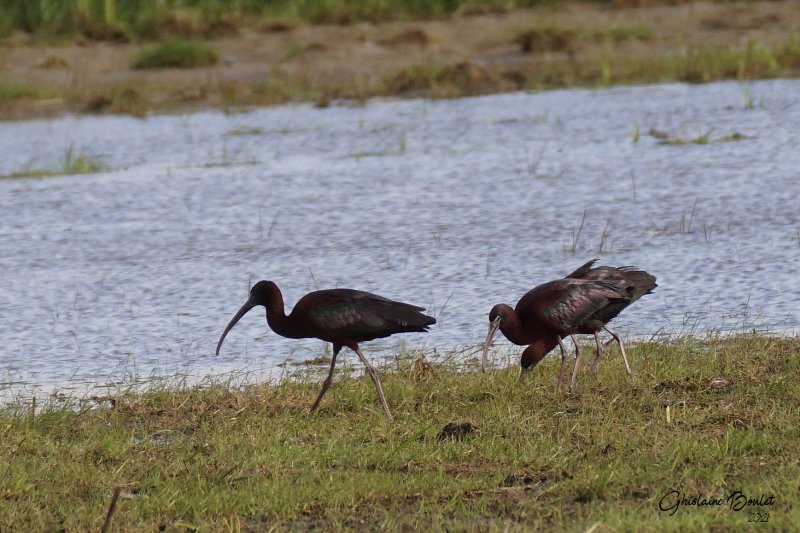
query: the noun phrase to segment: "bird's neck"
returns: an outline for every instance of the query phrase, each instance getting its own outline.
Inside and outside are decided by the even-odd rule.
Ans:
[[[558,343],[559,337],[555,334],[545,334],[534,340],[522,353],[520,362],[523,370],[529,370],[538,364]]]
[[[265,304],[267,321],[271,329],[277,334],[287,338],[304,338],[308,336],[301,324],[290,315],[285,315],[284,304],[281,294],[273,295],[267,305]]]
[[[517,313],[512,310],[510,310],[504,317],[500,325],[500,329],[504,336],[511,342],[517,345],[523,345],[530,344],[530,336],[523,329]]]

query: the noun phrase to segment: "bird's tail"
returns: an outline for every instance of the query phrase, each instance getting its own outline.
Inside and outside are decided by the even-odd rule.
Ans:
[[[563,277],[568,278],[580,279],[584,278],[598,260],[596,258],[587,262],[571,273]]]
[[[382,314],[384,318],[401,326],[405,332],[426,332],[430,326],[436,323],[436,319],[421,312],[424,308],[400,302],[391,302],[392,305],[386,307]]]

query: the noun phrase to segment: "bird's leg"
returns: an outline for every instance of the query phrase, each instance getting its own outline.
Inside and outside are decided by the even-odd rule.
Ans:
[[[356,344],[354,350],[357,354],[359,358],[366,368],[376,388],[377,393],[382,404],[383,409],[386,415],[390,420],[393,419],[386,400],[377,374],[375,370],[362,353]]]
[[[561,352],[561,358],[562,356],[561,362],[558,379],[556,391],[558,395],[560,392],[560,387],[563,377],[563,375],[566,363],[566,350],[560,337],[559,336],[558,342]]]
[[[591,369],[592,374],[596,374],[599,361],[602,355],[602,345],[600,341],[598,331],[595,331],[594,334],[596,342],[597,350],[594,360],[592,364]]]
[[[341,349],[341,345],[334,345],[333,353],[330,366],[329,372],[327,377],[323,384],[318,396],[313,404],[310,409],[310,412],[313,413],[317,408],[326,392],[331,385],[333,376],[336,359],[338,354]]]
[[[573,369],[571,381],[570,386],[570,393],[573,390],[579,366],[580,353],[580,349],[576,339],[574,335],[570,335],[571,338],[575,346],[575,350],[576,354]]]
[[[623,359],[625,366],[626,371],[631,378],[633,375],[632,371],[629,365],[623,345],[621,340],[619,336],[614,332],[604,325],[603,327],[614,339],[618,344],[620,348]]]

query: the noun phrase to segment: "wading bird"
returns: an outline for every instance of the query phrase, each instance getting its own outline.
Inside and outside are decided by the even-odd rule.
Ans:
[[[387,299],[378,295],[351,289],[334,289],[313,291],[302,297],[295,305],[289,315],[285,314],[282,294],[274,282],[261,280],[252,287],[248,299],[231,320],[223,332],[216,347],[217,356],[227,334],[244,315],[254,307],[260,305],[266,308],[267,323],[274,332],[286,338],[315,338],[332,343],[333,349],[329,373],[310,411],[314,412],[331,384],[337,355],[344,346],[355,351],[372,379],[386,416],[392,419],[377,373],[359,349],[358,343],[405,332],[426,332],[429,326],[436,323],[436,319],[421,313],[424,308]]]
[[[598,354],[593,365],[594,370],[601,354],[598,331],[605,328],[620,345],[627,372],[631,374],[621,341],[616,333],[607,328],[606,324],[633,302],[656,287],[655,277],[643,271],[636,270],[632,267],[592,267],[596,259],[586,263],[563,279],[545,283],[530,291],[520,299],[515,309],[505,304],[498,304],[490,311],[490,326],[483,352],[482,370],[485,366],[489,345],[498,327],[510,341],[519,345],[528,345],[521,356],[521,365],[523,374],[529,371],[551,350],[557,345],[561,348],[562,358],[557,389],[562,381],[566,355],[566,349],[561,341],[566,335],[571,335],[576,347],[576,359],[573,370],[570,388],[574,387],[580,354],[580,349],[573,334],[594,334],[598,347]]]
[[[607,323],[616,317],[627,307],[646,294],[650,294],[657,286],[656,277],[643,270],[638,270],[632,266],[611,267],[607,266],[592,267],[598,259],[592,259],[564,278],[591,280],[607,280],[624,282],[624,289],[628,297],[627,301],[623,299],[611,301],[604,307],[600,309],[583,321],[579,328],[578,333],[585,334],[594,334],[597,350],[591,369],[594,374],[602,354],[602,348],[599,338],[599,332],[602,328],[610,334],[619,346],[627,374],[632,377],[632,374],[621,339],[614,331],[607,327]],[[576,355],[571,382],[571,388],[575,381],[579,364],[580,353],[573,336],[573,341],[576,345]]]
[[[579,279],[558,279],[539,285],[524,295],[513,308],[506,304],[497,304],[491,310],[489,316],[490,323],[482,354],[481,369],[485,371],[489,346],[498,328],[510,342],[519,345],[527,345],[521,356],[521,376],[528,372],[548,353],[556,346],[560,347],[562,358],[556,391],[560,391],[566,359],[566,351],[561,338],[578,333],[585,320],[612,302],[620,300],[629,301],[624,289],[624,283],[619,281],[598,281]]]

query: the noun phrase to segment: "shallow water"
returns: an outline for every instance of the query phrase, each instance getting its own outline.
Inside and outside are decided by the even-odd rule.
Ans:
[[[800,287],[796,266],[800,253],[800,130],[799,81],[775,80],[742,85],[735,82],[512,94],[446,101],[372,101],[364,108],[284,106],[231,115],[213,112],[139,119],[124,117],[71,117],[0,124],[0,174],[58,167],[68,148],[101,161],[110,171],[93,175],[0,179],[0,389],[66,387],[186,371],[263,370],[283,361],[308,359],[321,353],[322,341],[287,341],[268,331],[262,312],[252,311],[229,335],[219,358],[212,355],[221,329],[246,298],[249,282],[271,278],[282,288],[288,306],[316,286],[358,288],[427,307],[440,321],[429,334],[408,334],[370,343],[366,351],[388,350],[402,343],[441,351],[483,341],[490,307],[499,302],[514,303],[528,288],[566,273],[594,256],[611,265],[634,264],[658,275],[659,289],[630,307],[615,323],[627,336],[750,328],[791,329],[800,327]],[[659,134],[686,141],[707,135],[708,144],[662,144]]]

